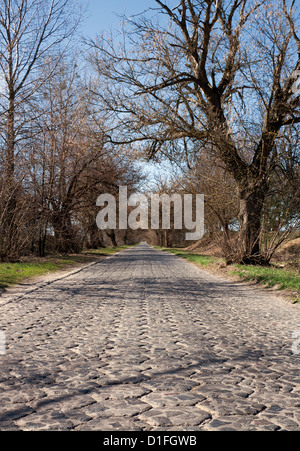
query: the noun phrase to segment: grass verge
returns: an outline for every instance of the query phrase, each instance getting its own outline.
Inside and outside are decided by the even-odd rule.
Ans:
[[[69,258],[58,258],[56,259],[45,259],[45,261],[26,262],[16,263],[0,263],[0,288],[4,288],[10,285],[16,284],[21,282],[26,279],[37,276],[43,275],[48,273],[57,271],[74,265],[78,262]]]
[[[128,245],[124,245],[122,246],[116,247],[112,247],[95,249],[91,249],[83,251],[82,254],[85,255],[91,254],[92,255],[101,255],[105,256],[106,255],[110,255],[120,251],[126,249],[133,247],[134,246]]]
[[[224,274],[225,273],[231,276],[237,276],[244,281],[253,281],[270,288],[275,287],[279,290],[287,290],[290,294],[294,302],[300,302],[300,275],[298,271],[294,271],[283,268],[279,268],[272,266],[269,267],[237,265],[226,266],[224,259],[211,256],[199,255],[192,252],[179,249],[156,247],[156,248],[167,251],[187,259],[192,262]]]
[[[20,262],[14,263],[0,263],[0,290],[10,285],[18,284],[27,279],[66,269],[75,267],[82,264],[87,264],[102,256],[105,257],[132,246],[121,246],[116,248],[93,249],[75,255],[47,257],[43,258],[29,257]]]
[[[236,269],[233,270],[232,273],[247,281],[255,281],[262,284],[272,287],[276,286],[282,290],[286,289],[290,290],[299,291],[300,295],[300,277],[299,273],[281,268],[271,267],[250,266],[238,265],[234,265]]]
[[[218,263],[221,259],[215,257],[203,255],[196,254],[192,252],[176,248],[166,248],[157,246],[153,246],[158,249],[167,251],[171,253],[186,259],[191,262],[199,264],[203,266],[207,266],[214,263]]]

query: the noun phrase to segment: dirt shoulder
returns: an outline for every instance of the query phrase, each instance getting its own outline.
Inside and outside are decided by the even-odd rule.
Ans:
[[[285,242],[285,246],[275,255],[271,265],[267,267],[248,265],[239,265],[237,264],[227,265],[225,261],[221,256],[221,251],[217,244],[205,240],[183,249],[165,249],[187,260],[196,265],[203,270],[216,275],[220,275],[232,281],[246,284],[249,286],[261,288],[271,292],[276,295],[287,298],[290,302],[295,303],[300,302],[300,270],[299,253],[300,239],[294,239],[289,244]]]
[[[98,255],[86,253],[87,254],[73,254],[66,256],[53,256],[44,258],[30,257],[22,258],[20,262],[16,263],[20,269],[14,269],[14,263],[8,263],[6,266],[20,272],[17,276],[11,279],[12,281],[4,284],[5,286],[0,287],[0,295],[1,299],[14,295],[22,294],[26,293],[57,280],[61,279],[92,265],[109,257],[109,255]],[[26,271],[26,267],[31,267],[36,268],[36,273],[27,277],[26,274],[30,273]],[[4,269],[1,275],[1,266],[0,268],[0,277],[4,278]],[[24,272],[22,274],[22,268],[24,268]]]

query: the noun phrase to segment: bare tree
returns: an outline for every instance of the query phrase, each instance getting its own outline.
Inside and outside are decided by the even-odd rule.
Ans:
[[[54,64],[52,76],[44,83],[37,96],[30,103],[34,116],[31,122],[31,131],[32,139],[27,139],[21,154],[23,158],[27,182],[23,184],[31,195],[34,203],[34,219],[35,241],[38,245],[40,255],[44,256],[45,252],[50,250],[62,253],[79,252],[85,242],[91,247],[102,245],[102,233],[97,229],[96,219],[98,211],[96,200],[101,193],[117,193],[119,184],[127,184],[133,186],[138,180],[138,176],[122,151],[114,149],[111,144],[105,142],[103,129],[105,125],[100,115],[93,108],[94,99],[89,86],[89,81],[85,82],[80,75],[80,68],[74,55],[61,59],[59,64],[49,59],[47,61],[48,70]],[[51,246],[46,244],[51,240]],[[111,231],[112,241],[114,237]]]
[[[178,141],[183,154],[188,154],[190,147],[194,150],[196,142],[200,153],[203,146],[212,148],[212,156],[222,161],[226,170],[233,178],[238,188],[240,253],[234,258],[244,263],[265,263],[269,259],[263,254],[260,244],[263,212],[273,173],[278,163],[280,150],[280,143],[286,130],[292,135],[300,121],[299,91],[295,90],[295,75],[300,69],[300,40],[297,28],[299,24],[295,0],[260,1],[248,0],[181,0],[173,3],[155,0],[157,19],[143,17],[139,20],[129,22],[130,28],[124,35],[124,45],[115,45],[112,39],[97,38],[92,44],[91,59],[107,89],[98,93],[109,113],[114,112],[114,121],[118,120],[119,128],[112,126],[111,137],[112,142],[142,142],[144,151],[151,157],[160,152],[170,152],[170,142]]]
[[[103,161],[105,155],[102,130],[97,131],[93,127],[89,115],[89,104],[91,98],[78,73],[78,68],[75,60],[64,58],[57,67],[56,61],[47,60],[48,67],[55,66],[51,77],[44,84],[38,96],[31,104],[36,117],[32,122],[32,130],[33,140],[28,142],[23,151],[30,180],[30,191],[34,193],[38,213],[39,241],[44,243],[38,246],[43,249],[45,245],[45,239],[50,226],[54,232],[55,246],[57,251],[65,253],[80,249],[80,243],[76,234],[77,225],[81,222],[75,219],[74,214],[83,205],[86,194],[100,180],[95,180],[89,171],[99,160]]]
[[[14,184],[18,182],[16,175],[22,165],[17,157],[22,141],[26,136],[28,124],[28,102],[52,73],[44,71],[41,78],[42,71],[40,69],[49,55],[56,56],[62,51],[62,46],[75,30],[78,17],[74,20],[74,12],[70,7],[70,0],[2,0],[0,9],[0,128],[3,153],[1,160],[1,166],[6,192],[2,198],[2,202],[5,207],[7,214],[4,220],[9,226],[9,230],[13,230],[14,211],[16,207],[16,198],[10,194],[14,191]],[[8,231],[7,244],[7,250],[12,244],[12,238]]]
[[[21,115],[25,110],[24,104],[37,90],[50,75],[44,71],[44,78],[40,77],[41,71],[37,72],[49,54],[58,51],[58,46],[70,36],[75,28],[75,23],[70,11],[69,0],[4,0],[0,9],[0,65],[2,90],[1,95],[2,122],[4,122],[4,128],[2,135],[6,150],[5,172],[8,180],[13,176],[15,163],[15,147],[23,126]]]

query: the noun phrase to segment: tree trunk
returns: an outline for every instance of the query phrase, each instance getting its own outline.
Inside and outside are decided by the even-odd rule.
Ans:
[[[103,237],[97,226],[95,221],[94,221],[89,224],[89,226],[87,232],[86,239],[86,243],[85,244],[88,249],[92,249],[103,248],[105,247],[103,243]]]
[[[115,230],[111,229],[112,230],[107,230],[106,232],[110,239],[111,239],[113,247],[117,247],[118,245],[116,239]]]
[[[46,253],[46,239],[47,235],[46,232],[41,232],[39,238],[39,256],[41,257],[45,257]]]
[[[249,186],[244,187],[239,191],[240,205],[239,220],[240,224],[239,237],[239,242],[240,250],[239,254],[240,263],[245,264],[259,264],[261,265],[268,264],[266,257],[261,253],[260,240],[263,208],[267,191],[266,186],[258,186],[254,188]]]
[[[75,253],[79,252],[79,247],[80,247],[73,229],[70,217],[65,213],[61,213],[57,215],[53,218],[53,222],[55,241],[55,246],[56,252],[66,255],[70,253]]]
[[[4,232],[6,239],[6,245],[5,254],[9,259],[15,252],[15,242],[17,224],[15,223],[16,197],[16,186],[14,174],[15,172],[15,94],[13,88],[9,85],[9,99],[6,128],[6,149],[4,165],[4,174],[5,194],[4,198],[5,202],[5,213],[3,217]]]
[[[6,151],[5,174],[5,181],[8,186],[13,185],[15,168],[15,96],[14,92],[10,92],[9,97],[9,105],[7,117],[7,134]]]

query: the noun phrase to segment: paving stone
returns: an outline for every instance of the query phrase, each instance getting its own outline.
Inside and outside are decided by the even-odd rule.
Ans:
[[[269,431],[300,430],[300,383],[299,372],[300,356],[292,353],[293,333],[300,329],[300,306],[291,304],[277,295],[212,275],[175,256],[144,245],[140,245],[61,278],[57,275],[24,290],[20,287],[0,296],[0,330],[6,331],[7,353],[0,356],[0,430],[100,430],[195,431],[200,430],[233,431],[260,430]]]
[[[195,405],[201,401],[206,400],[203,396],[192,393],[180,392],[154,392],[143,397],[143,401],[150,405],[154,408],[161,408],[167,406],[191,406]]]

